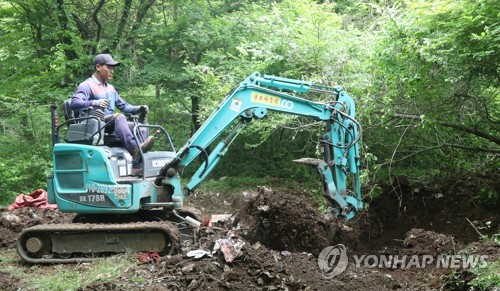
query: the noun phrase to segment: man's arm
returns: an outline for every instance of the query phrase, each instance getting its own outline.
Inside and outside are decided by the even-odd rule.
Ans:
[[[139,106],[134,106],[125,101],[118,93],[119,92],[116,92],[116,96],[115,105],[119,110],[125,113],[135,114],[139,109]]]
[[[93,101],[89,100],[91,96],[91,89],[87,82],[83,82],[85,83],[80,84],[73,96],[72,95],[70,106],[72,110],[80,110],[88,108],[92,106],[93,105]]]

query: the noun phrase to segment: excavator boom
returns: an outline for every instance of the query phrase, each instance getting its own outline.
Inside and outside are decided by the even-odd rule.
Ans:
[[[339,207],[339,215],[351,220],[357,210],[362,208],[359,177],[359,152],[358,143],[361,132],[361,127],[355,119],[355,105],[353,99],[340,87],[335,88],[315,85],[309,82],[265,75],[256,72],[248,77],[229,93],[198,130],[180,150],[170,163],[166,164],[160,171],[155,182],[157,185],[170,186],[173,190],[172,196],[181,201],[202,182],[225,154],[232,143],[248,122],[255,118],[262,119],[271,111],[306,117],[325,123],[326,131],[321,140],[323,152],[323,159],[296,160],[296,162],[309,164],[317,168],[320,174],[326,196],[336,202]],[[183,190],[177,174],[201,154],[204,161]],[[333,100],[327,103],[315,102],[292,95],[292,92],[300,93],[311,92],[331,95]],[[232,130],[208,154],[210,146],[233,124]]]

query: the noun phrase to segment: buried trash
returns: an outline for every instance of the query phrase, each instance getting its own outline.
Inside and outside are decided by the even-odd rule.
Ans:
[[[233,219],[233,215],[231,214],[212,214],[210,218],[206,224],[209,228],[211,228],[215,226],[221,226],[225,223],[228,222],[232,223]]]
[[[148,263],[159,263],[161,260],[161,258],[157,252],[152,252],[154,253],[143,253],[139,256],[137,264],[140,265]]]
[[[229,238],[224,238],[216,240],[212,253],[216,253],[219,249],[223,253],[225,261],[228,263],[234,262],[232,261],[243,254],[242,249],[245,244],[245,242],[238,237],[234,235],[230,232],[229,234]]]
[[[212,257],[212,254],[210,252],[202,250],[192,250],[187,253],[186,256],[190,258],[198,259],[202,258],[206,256],[208,257]]]

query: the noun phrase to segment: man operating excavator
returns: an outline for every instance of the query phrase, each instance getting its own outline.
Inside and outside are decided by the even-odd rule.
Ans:
[[[149,110],[147,105],[134,106],[125,101],[108,81],[113,77],[114,69],[121,64],[116,61],[108,54],[100,54],[95,57],[93,62],[94,72],[92,76],[79,85],[71,100],[71,109],[75,111],[81,111],[80,116],[84,115],[83,110],[94,109],[95,115],[104,120],[106,124],[105,132],[110,133],[114,131],[133,158],[132,172],[134,176],[142,173],[142,168],[139,147],[141,147],[143,153],[148,152],[152,147],[154,143],[154,136],[147,137],[142,144],[137,141],[130,128],[126,118],[123,114],[113,113],[116,106],[122,113],[134,114],[139,113],[139,123],[143,123],[146,115]]]

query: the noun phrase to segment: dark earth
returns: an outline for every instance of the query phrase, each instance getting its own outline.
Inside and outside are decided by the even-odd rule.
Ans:
[[[274,191],[267,187],[262,186],[239,193],[228,194],[199,191],[186,200],[187,206],[200,210],[207,224],[213,214],[231,214],[228,220],[201,227],[197,243],[184,243],[180,254],[145,261],[137,254],[137,264],[130,267],[127,273],[139,274],[147,279],[146,283],[137,284],[127,279],[126,274],[115,281],[97,280],[89,285],[80,287],[81,290],[259,290],[439,290],[468,290],[473,276],[468,268],[437,268],[435,263],[423,267],[407,266],[379,267],[363,264],[356,266],[353,256],[371,255],[426,256],[438,256],[471,254],[487,256],[486,262],[499,261],[500,247],[493,240],[481,239],[481,235],[491,237],[499,233],[499,217],[496,204],[481,197],[482,189],[491,189],[498,193],[500,186],[500,175],[455,178],[441,183],[439,187],[419,186],[412,185],[403,178],[394,180],[392,185],[384,187],[380,198],[365,201],[369,206],[348,223],[333,219],[327,220],[318,210],[318,204],[311,191],[291,187],[285,190]],[[23,208],[12,211],[2,210],[0,217],[0,242],[2,250],[14,248],[17,235],[24,228],[39,224],[70,222],[74,215],[56,211],[30,208]],[[325,247],[342,244],[346,247],[349,263],[345,272],[327,279],[318,264],[318,256]],[[212,251],[216,240],[231,237],[244,243],[240,256],[227,263],[221,251],[198,259],[186,256],[188,252],[194,250]],[[15,290],[24,288],[19,280],[0,269],[0,290]],[[64,265],[73,270],[75,265]],[[490,290],[499,290],[494,285]],[[20,260],[14,264],[25,264]],[[44,268],[55,268],[49,265]]]

